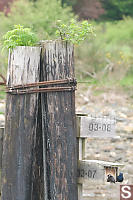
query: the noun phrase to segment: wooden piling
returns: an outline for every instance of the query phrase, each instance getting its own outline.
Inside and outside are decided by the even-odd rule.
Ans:
[[[1,178],[2,164],[2,160],[3,146],[3,141],[4,131],[4,127],[0,127],[0,192],[1,190]]]
[[[43,175],[42,148],[41,117],[39,117],[41,112],[40,105],[39,96],[38,92],[33,94],[27,94],[17,95],[7,94],[6,107],[6,116],[5,129],[3,151],[2,188],[2,200],[43,200]],[[7,81],[7,86],[12,87],[20,84],[24,84],[38,82],[40,81],[40,47],[18,47],[9,53],[9,59]]]
[[[3,141],[4,131],[4,127],[0,127],[0,171],[2,168],[2,160],[3,146]]]
[[[75,114],[75,91],[68,91],[52,92],[52,91],[46,94],[44,93],[41,94],[42,112],[43,137],[44,157],[44,177],[45,185],[44,183],[45,195],[45,200],[78,200],[77,181],[77,168],[76,137]],[[42,44],[41,71],[41,81],[57,80],[62,79],[70,78],[74,78],[74,51],[73,47],[69,44],[59,41],[49,41]]]
[[[63,84],[63,88],[69,88],[69,90],[51,91],[42,94],[36,93],[28,94],[26,93],[22,94],[8,93],[6,105],[6,118],[4,140],[3,153],[2,188],[2,200],[55,200],[78,200],[77,181],[77,152],[75,116],[75,93],[73,89],[71,91],[71,84],[68,80],[68,83]],[[74,78],[74,52],[73,48],[70,44],[59,41],[49,41],[42,44],[42,48],[38,47],[18,47],[9,54],[9,60],[7,81],[7,85],[10,89],[18,85],[22,85],[44,81],[62,80],[70,78]],[[62,87],[62,82],[59,85],[53,86],[58,88]],[[49,86],[41,86],[37,85],[34,89]]]

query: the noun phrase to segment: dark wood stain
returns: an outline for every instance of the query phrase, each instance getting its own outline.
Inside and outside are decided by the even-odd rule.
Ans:
[[[34,94],[14,95],[8,94],[6,102],[6,122],[3,146],[2,179],[2,200],[77,200],[77,149],[76,142],[75,109],[75,95],[74,91],[62,91],[60,92],[53,92],[38,94]],[[38,50],[39,47],[18,47],[12,55],[9,55],[9,71],[7,81],[8,86],[22,84],[32,82],[37,82],[45,80],[54,80],[70,78],[74,78],[74,67],[73,46],[59,41],[46,42],[42,48],[42,51]],[[18,57],[20,58],[20,62],[18,62]],[[22,59],[21,54],[23,55],[24,59]],[[26,67],[23,70],[22,66]]]
[[[42,94],[42,108],[43,122],[44,146],[44,153],[46,157],[45,164],[45,182],[47,195],[48,200],[77,200],[77,185],[76,181],[77,171],[76,133],[75,128],[75,96],[74,92],[50,92],[52,93]],[[74,77],[73,49],[73,47],[65,43],[57,42],[51,43],[46,43],[42,52],[41,77],[41,81],[46,80],[53,80]],[[46,70],[48,65],[50,70]]]

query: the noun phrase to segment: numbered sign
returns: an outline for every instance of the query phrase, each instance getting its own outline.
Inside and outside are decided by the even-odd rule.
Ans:
[[[100,181],[104,181],[105,177],[105,171],[104,167],[101,166],[94,163],[88,163],[90,162],[86,160],[82,160],[78,162],[78,183],[84,183],[86,181],[94,181],[92,180],[97,181],[95,180]]]
[[[93,181],[106,182],[107,180],[107,175],[110,174],[114,176],[114,178],[116,178],[118,171],[118,167],[122,167],[125,165],[118,163],[109,162],[97,160],[79,160],[78,163],[78,183],[85,183],[86,181],[90,181],[88,182],[95,180]]]
[[[87,116],[79,116],[77,117],[78,135],[76,136],[84,138],[90,137],[91,138],[99,137],[98,138],[114,137],[116,136],[115,129],[116,120],[105,117],[99,117],[101,118],[95,117],[95,118]]]

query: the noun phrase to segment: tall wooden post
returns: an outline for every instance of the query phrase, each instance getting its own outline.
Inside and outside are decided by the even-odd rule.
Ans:
[[[57,92],[50,91],[40,95],[34,90],[35,93],[28,93],[29,88],[26,89],[26,93],[18,93],[19,89],[23,89],[25,84],[34,83],[41,81],[49,81],[74,78],[74,63],[73,46],[59,41],[54,42],[50,41],[42,45],[42,52],[40,47],[18,47],[10,53],[8,70],[7,85],[10,89],[11,94],[7,94],[6,115],[6,122],[4,140],[3,157],[2,188],[2,200],[78,200],[77,183],[77,156],[75,114],[75,93],[69,81],[62,84],[71,90],[64,90],[63,88]],[[16,93],[12,93],[12,88],[19,85],[21,85]],[[63,86],[55,84],[58,88]],[[40,63],[40,56],[41,58],[41,66]]]
[[[42,145],[41,121],[40,112],[41,112],[40,108],[39,93],[32,94],[23,94],[19,95],[7,94],[6,111],[6,122],[4,138],[3,153],[3,157],[2,184],[2,200],[43,200],[43,173],[42,164],[43,166],[42,157],[42,148],[40,148]],[[25,84],[30,83],[39,82],[40,78],[40,47],[17,47],[13,52],[9,54],[9,60],[7,82],[7,87],[12,87],[21,84]]]
[[[0,127],[0,192],[1,190],[1,178],[2,164],[2,160],[3,146],[3,139],[4,131],[4,127]]]
[[[75,91],[63,91],[57,92],[42,93],[41,104],[42,102],[42,111],[43,133],[44,155],[44,172],[45,200],[78,200],[77,183],[77,167],[76,138],[75,115]],[[59,41],[49,41],[42,44],[42,58],[41,63],[42,67],[41,72],[41,81],[60,80],[58,79],[74,78],[74,53],[73,46],[63,42]]]
[[[3,141],[4,131],[4,127],[0,127],[0,171],[2,168],[2,159],[3,145]],[[0,178],[0,180],[1,180],[1,179]]]

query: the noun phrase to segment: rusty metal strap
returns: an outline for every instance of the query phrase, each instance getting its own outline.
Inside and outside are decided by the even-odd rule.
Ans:
[[[13,86],[12,88],[14,89],[25,88],[35,87],[40,86],[47,86],[61,84],[67,84],[72,85],[70,84],[76,85],[77,83],[76,79],[72,78],[69,78],[65,79],[55,80],[47,81],[39,82],[26,84]]]
[[[7,87],[7,88],[6,92],[12,94],[16,95],[17,94],[28,94],[33,93],[50,92],[55,92],[68,91],[72,91],[76,90],[76,86],[77,82],[76,79],[72,78],[68,78],[68,79],[55,80],[39,82],[27,84],[22,85],[18,85],[11,87]],[[38,87],[39,86],[43,86],[43,88],[41,87],[42,88],[37,88],[33,89],[34,87]],[[64,85],[62,84],[67,84],[67,86],[58,86],[60,85]],[[59,85],[57,86],[55,88],[55,85]],[[48,87],[48,86],[52,86],[53,87]]]
[[[74,86],[70,87],[53,87],[45,88],[31,89],[14,89],[10,88],[6,90],[6,92],[14,95],[21,94],[27,94],[36,93],[40,93],[44,92],[42,93],[49,92],[58,92],[71,91],[75,91],[76,89],[76,87]]]

